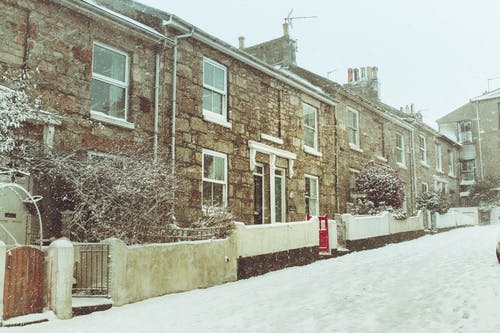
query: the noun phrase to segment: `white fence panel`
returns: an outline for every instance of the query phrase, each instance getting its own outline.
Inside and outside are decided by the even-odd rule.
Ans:
[[[342,219],[347,222],[345,223],[346,229],[346,240],[352,240],[363,239],[387,235],[390,233],[389,226],[389,221],[390,215],[386,212],[381,215],[371,216],[354,216],[350,214],[343,214]]]

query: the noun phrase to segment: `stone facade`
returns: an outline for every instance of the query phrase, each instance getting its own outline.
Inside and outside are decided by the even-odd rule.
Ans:
[[[461,143],[460,156],[461,188],[461,194],[464,199],[468,193],[468,187],[474,183],[489,178],[500,180],[500,172],[498,166],[500,163],[500,156],[499,152],[500,142],[500,89],[498,89],[474,98],[469,102],[439,119],[438,122],[440,132],[447,136],[452,138]]]

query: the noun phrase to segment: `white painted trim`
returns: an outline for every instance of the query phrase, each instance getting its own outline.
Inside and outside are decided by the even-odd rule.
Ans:
[[[314,142],[314,146],[307,146],[305,143],[304,146],[305,146],[313,150],[313,151],[317,151],[318,145],[318,108],[315,107],[307,103],[302,102],[302,107],[304,113],[304,108],[309,108],[314,111],[315,123],[313,128],[307,125],[303,122],[303,126],[314,130],[314,136],[313,140]]]
[[[383,162],[388,162],[388,161],[385,157],[377,155],[376,154],[375,158]]]
[[[319,215],[319,203],[320,199],[319,194],[320,193],[319,188],[319,178],[320,177],[307,174],[304,174],[305,179],[307,178],[316,180],[316,185],[317,185],[315,190],[316,198],[316,210],[318,213]],[[308,198],[305,195],[304,193],[304,198]]]
[[[349,143],[349,148],[352,150],[362,153],[364,153],[364,151],[358,146],[351,143]]]
[[[224,185],[223,196],[223,200],[224,208],[226,208],[228,204],[228,159],[227,154],[207,149],[202,149],[202,165],[201,172],[202,176],[201,181],[202,179],[201,188],[201,200],[202,208],[210,208],[203,206],[203,181],[205,181]],[[208,155],[220,158],[223,158],[224,162],[224,179],[223,181],[206,178],[204,176],[204,155]]]
[[[110,85],[121,88],[125,90],[124,95],[125,102],[124,111],[124,117],[120,118],[109,116],[110,117],[118,119],[123,119],[123,121],[127,122],[128,116],[129,103],[128,102],[130,81],[129,83],[130,69],[130,58],[128,53],[98,41],[94,41],[92,47],[92,78]],[[125,66],[124,81],[114,79],[110,77],[94,72],[95,46],[97,46],[110,51],[121,55],[125,57]],[[98,113],[105,114],[99,111],[98,111],[90,110]]]
[[[402,169],[407,170],[407,166],[404,164],[397,162],[396,161],[397,166]]]
[[[135,124],[120,118],[113,117],[101,112],[91,110],[90,113],[90,118],[94,120],[125,128],[129,129],[133,129],[135,128]]]
[[[426,168],[430,168],[430,165],[422,161],[420,161],[421,166],[425,167]]]
[[[227,123],[227,116],[228,112],[227,107],[227,67],[207,57],[203,57],[203,65],[202,82],[203,88],[222,95],[222,114],[220,115],[210,110],[203,109],[203,117],[207,116],[208,114],[212,114],[213,118],[211,117],[213,120],[209,120],[220,124],[224,126],[225,123]],[[224,83],[224,89],[221,90],[211,85],[204,82],[205,64],[208,64],[218,69],[223,71],[224,77],[223,79]],[[215,119],[219,117],[221,119]],[[203,100],[202,105],[203,107]]]
[[[254,170],[253,174],[254,176],[256,175],[261,177],[262,179],[262,224],[265,224],[265,210],[266,206],[265,193],[265,179],[265,169],[264,164],[258,163],[257,162],[255,166],[261,167],[262,169],[262,173],[258,173]],[[254,198],[254,204],[255,202],[255,196]]]
[[[261,133],[260,136],[261,140],[265,140],[268,141],[282,145],[284,144],[284,140],[281,138],[275,137],[267,134]]]
[[[322,157],[322,153],[313,148],[312,148],[308,146],[304,145],[303,148],[305,153],[318,157]]]
[[[207,110],[203,110],[203,118],[205,121],[214,123],[230,129],[232,129],[232,124],[226,120],[225,119],[224,117],[213,112]]]
[[[293,165],[294,167],[294,161],[296,158],[296,154],[288,151],[270,146],[256,141],[251,140],[248,142],[250,150],[250,170],[253,171],[255,166],[255,160],[256,152],[260,152],[276,157],[276,156],[288,159],[289,165],[289,177],[292,178],[294,174]]]
[[[360,122],[359,111],[356,110],[348,106],[346,109],[347,113],[347,132],[348,130],[348,133],[350,128],[354,128],[356,131],[356,143],[349,142],[349,144],[351,147],[351,145],[359,148],[360,146]],[[350,127],[349,122],[349,112],[351,112],[355,114],[356,116],[356,123],[357,127],[356,128],[352,127]],[[349,137],[348,136],[348,141],[349,141]]]
[[[396,154],[396,164],[402,168],[406,168],[406,146],[405,137],[402,133],[396,132],[395,134],[396,140],[395,144]],[[401,161],[397,161],[397,155],[398,151],[401,152]],[[401,139],[401,147],[398,146],[398,135]]]
[[[279,168],[274,168],[274,172],[278,171],[282,174],[278,178],[282,179],[281,180],[282,189],[281,198],[281,204],[282,214],[281,218],[282,220],[281,222],[277,222],[276,219],[276,215],[274,212],[274,220],[271,221],[271,223],[284,223],[286,222],[287,211],[286,210],[286,176],[285,169]],[[271,203],[272,207],[272,210],[275,211],[275,203],[274,199]],[[273,186],[276,176],[277,175],[273,175]],[[275,195],[274,198],[275,200]]]

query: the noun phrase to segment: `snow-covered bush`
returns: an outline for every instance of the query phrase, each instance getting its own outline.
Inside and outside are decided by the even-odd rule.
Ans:
[[[33,103],[29,101],[27,94],[23,91],[13,90],[0,86],[0,153],[4,154],[10,152],[15,149],[16,145],[15,134],[15,130],[20,128],[25,121],[33,117],[34,111],[39,110],[39,102],[38,100]]]
[[[439,194],[435,192],[427,191],[419,194],[416,199],[416,205],[417,209],[424,209],[428,210],[432,212],[437,212],[440,214],[444,214],[450,209],[450,205],[444,194],[444,193]]]
[[[397,172],[389,166],[376,164],[375,162],[371,161],[366,164],[356,178],[356,186],[358,191],[366,195],[366,199],[373,203],[374,207],[385,206],[389,206],[395,209],[401,208],[404,196],[403,186],[403,182]]]
[[[234,216],[231,212],[224,208],[215,207],[210,209],[204,217],[197,221],[192,224],[193,228],[213,228],[217,230],[217,237],[222,238],[226,237],[230,235],[234,228]]]
[[[500,179],[492,177],[487,177],[486,179],[478,182],[470,187],[468,196],[472,206],[478,206],[480,210],[484,211],[488,211],[492,208],[496,206],[500,206]]]

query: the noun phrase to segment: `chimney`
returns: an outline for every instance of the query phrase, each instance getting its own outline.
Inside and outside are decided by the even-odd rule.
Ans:
[[[352,83],[353,81],[353,70],[352,68],[348,68],[348,83]]]
[[[241,36],[238,38],[239,42],[239,49],[243,50],[245,47],[244,45],[245,41],[245,37],[243,36]]]
[[[377,74],[378,70],[377,66],[364,66],[366,67],[352,68],[348,68],[347,74],[348,74],[347,82],[346,86],[348,86],[353,91],[369,99],[379,101],[379,90]],[[409,113],[409,109],[405,112]]]
[[[283,35],[285,36],[289,36],[289,27],[288,23],[283,23]]]

